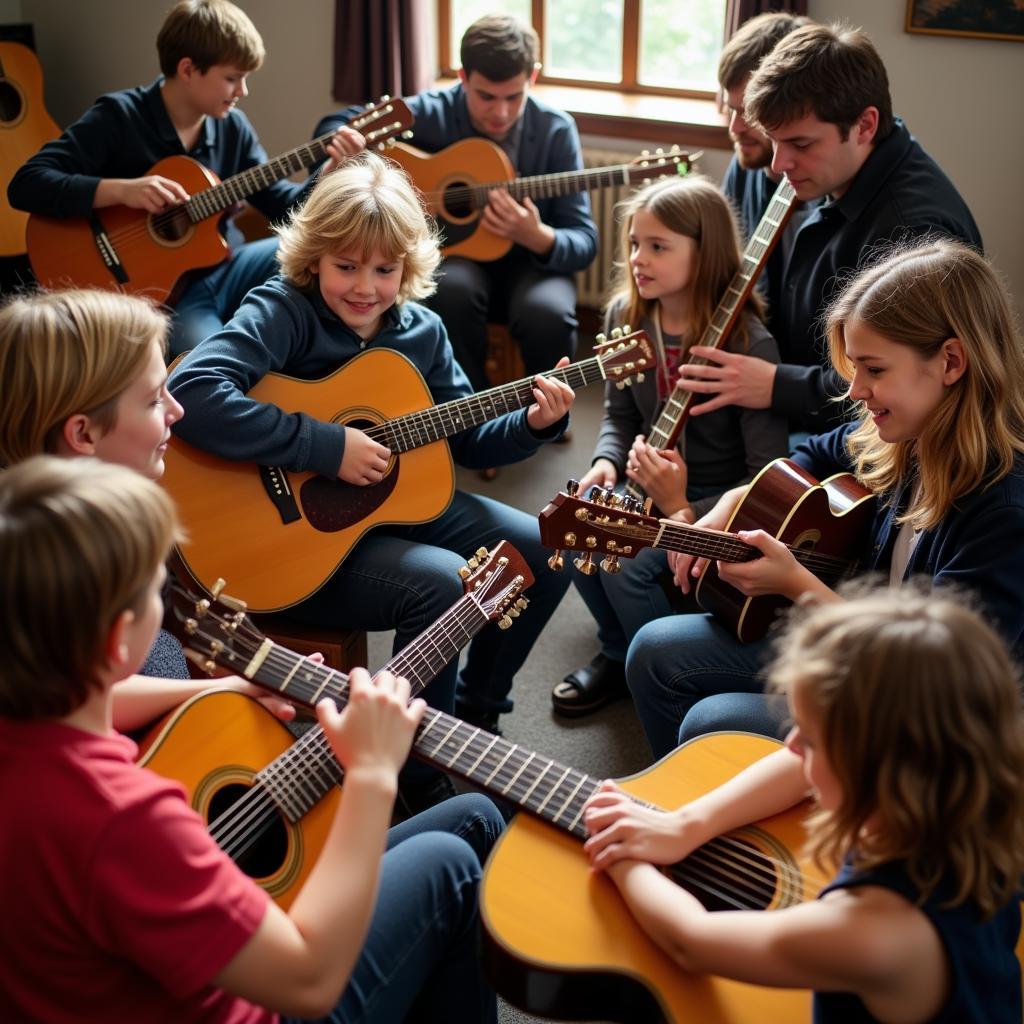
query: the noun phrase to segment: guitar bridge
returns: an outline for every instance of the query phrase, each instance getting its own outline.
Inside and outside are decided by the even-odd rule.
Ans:
[[[89,220],[95,244],[104,263],[114,276],[118,283],[123,285],[128,283],[129,278],[115,248],[98,217],[94,213]]]
[[[283,525],[300,520],[302,517],[289,482],[287,472],[280,467],[259,466],[259,475],[265,491],[279,513]]]

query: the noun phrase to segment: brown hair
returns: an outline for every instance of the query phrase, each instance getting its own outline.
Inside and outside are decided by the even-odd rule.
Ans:
[[[228,65],[245,72],[255,71],[262,65],[265,55],[264,44],[253,23],[245,12],[228,0],[179,0],[168,14],[158,34],[156,43],[161,71],[168,78],[174,77],[182,58],[190,58],[198,71],[205,74],[213,65]]]
[[[720,86],[727,91],[740,86],[784,37],[802,27],[813,23],[810,18],[783,12],[766,12],[750,19],[740,26],[723,48],[720,57],[717,76]]]
[[[890,134],[894,125],[887,73],[884,65],[872,42],[863,31],[841,24],[826,25],[810,24],[786,36],[756,68],[745,90],[745,115],[768,134],[782,125],[812,114],[822,121],[836,125],[842,140],[847,140],[850,130],[867,107],[876,107],[880,116],[874,140],[879,142]]]
[[[293,212],[289,222],[277,230],[280,237],[278,257],[284,275],[301,289],[312,289],[317,276],[309,268],[325,255],[359,251],[365,259],[376,249],[390,259],[403,260],[403,279],[396,303],[425,298],[435,291],[434,275],[440,259],[436,230],[408,176],[393,164],[371,153],[364,153],[323,178],[316,184],[304,205]]]
[[[174,542],[181,540],[172,501],[160,487],[130,469],[90,458],[69,460],[38,455],[0,473],[0,662],[0,716],[22,719],[67,716],[83,704],[98,681],[109,631],[123,611],[138,609]]]
[[[736,219],[728,202],[714,183],[699,174],[679,178],[663,178],[636,191],[616,207],[620,223],[620,252],[626,256],[615,264],[611,295],[606,307],[606,314],[614,310],[622,324],[638,325],[643,317],[651,316],[658,301],[645,299],[638,292],[628,259],[631,248],[632,221],[637,211],[646,210],[670,231],[694,239],[698,247],[696,266],[690,287],[692,318],[689,333],[695,344],[707,326],[730,281],[740,266],[741,250]],[[760,298],[752,293],[745,308],[760,316],[764,313]],[[746,328],[741,317],[735,329],[742,340]]]
[[[1016,325],[1006,287],[986,259],[962,243],[944,239],[889,250],[889,255],[862,271],[839,296],[826,315],[826,331],[831,361],[840,376],[852,381],[855,369],[845,352],[845,324],[856,319],[889,341],[912,348],[923,360],[934,356],[948,338],[960,339],[968,365],[962,377],[948,388],[921,435],[914,439],[893,443],[882,441],[866,409],[861,412],[861,423],[847,438],[859,479],[877,494],[892,494],[898,483],[917,469],[920,487],[917,498],[901,519],[919,530],[937,526],[957,499],[984,485],[990,485],[1011,473],[1016,455],[1024,453],[1024,346]]]
[[[819,866],[833,865],[850,853],[858,868],[871,868],[892,860],[903,861],[923,903],[942,881],[952,885],[951,906],[971,901],[988,916],[1016,895],[1024,864],[1024,727],[1017,672],[1001,640],[981,616],[961,602],[910,587],[865,589],[862,583],[852,599],[795,613],[781,637],[769,676],[773,687],[783,691],[799,690],[820,716],[823,751],[842,789],[840,807],[818,811],[810,823],[809,843]]]
[[[144,370],[154,342],[166,352],[167,317],[144,299],[110,292],[85,289],[38,293],[14,297],[0,311],[0,461],[0,465],[16,463],[32,455],[55,451],[61,430],[70,416],[84,412],[105,432],[115,425],[118,398]]]
[[[538,35],[532,27],[511,16],[502,14],[490,14],[482,17],[469,26],[461,39],[460,56],[462,68],[466,75],[476,71],[492,82],[504,82],[522,73],[530,76],[539,61],[540,47]]]

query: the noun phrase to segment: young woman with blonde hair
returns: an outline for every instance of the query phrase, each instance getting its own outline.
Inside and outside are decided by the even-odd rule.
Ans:
[[[1019,885],[1024,866],[1024,731],[1018,674],[998,636],[979,614],[954,601],[911,589],[877,590],[795,616],[768,674],[772,685],[785,694],[794,724],[785,747],[755,763],[720,787],[673,812],[642,807],[609,782],[590,800],[583,816],[591,836],[585,847],[596,869],[607,871],[645,931],[683,967],[761,984],[814,989],[814,1021],[896,1021],[1019,1022],[1022,1012],[1020,967],[1013,951],[1021,928]],[[770,912],[727,911],[711,914],[652,865],[676,863],[710,838],[798,804],[809,792],[818,809],[808,822],[810,850],[824,877],[839,871],[816,900]]]
[[[1024,351],[1004,284],[983,256],[958,242],[939,240],[896,250],[853,280],[827,315],[827,334],[832,363],[849,384],[847,398],[859,406],[857,421],[810,440],[798,448],[793,459],[817,479],[850,470],[877,496],[878,508],[867,546],[861,554],[861,570],[885,574],[894,587],[912,576],[928,577],[936,588],[952,582],[974,592],[1015,656],[1024,654],[1024,401],[1019,384],[1024,378]],[[743,646],[708,616],[687,616],[652,623],[638,634],[630,651],[626,675],[654,753],[665,754],[682,737],[725,726],[778,731],[781,722],[765,720],[763,699],[743,695],[761,692],[763,643]],[[795,600],[809,594],[820,600],[839,600],[834,592],[799,564],[783,544],[759,530],[740,534],[765,556],[749,563],[719,565],[722,579],[749,595],[780,594]],[[699,525],[723,529],[743,492],[728,492]],[[677,582],[686,592],[704,564],[681,555],[671,558]],[[704,696],[728,694],[699,709],[690,710]]]
[[[661,408],[673,391],[678,367],[687,360],[689,348],[700,340],[740,263],[741,255],[735,218],[721,191],[705,177],[689,176],[656,181],[620,203],[620,257],[606,310],[606,329],[627,324],[648,332],[658,352],[658,369],[626,389],[606,386],[605,411],[590,467],[581,479],[582,491],[595,484],[610,488],[630,482],[641,486],[662,513],[690,523],[709,510],[722,492],[750,480],[764,464],[788,452],[787,421],[769,410],[728,407],[689,421],[676,449],[660,450],[646,441]],[[642,624],[671,612],[671,606],[657,578],[668,573],[664,552],[647,549],[622,565],[621,574],[574,575],[573,580],[597,623],[600,651],[590,663],[569,674],[551,693],[555,710],[570,717],[587,714],[625,693],[624,661],[629,643]],[[723,347],[774,363],[780,359],[776,343],[763,324],[761,301],[755,294]]]

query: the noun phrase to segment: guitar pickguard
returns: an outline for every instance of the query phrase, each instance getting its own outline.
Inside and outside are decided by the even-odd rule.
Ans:
[[[299,492],[302,509],[310,525],[319,532],[328,533],[341,531],[360,522],[384,504],[398,485],[400,471],[400,461],[395,459],[382,481],[375,485],[359,486],[317,475],[310,478],[301,485]]]

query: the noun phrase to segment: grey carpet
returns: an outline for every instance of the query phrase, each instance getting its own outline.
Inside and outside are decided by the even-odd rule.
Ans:
[[[587,662],[597,650],[594,623],[574,588],[570,589],[516,679],[513,692],[515,711],[501,719],[502,730],[510,740],[601,778],[629,775],[649,765],[651,757],[631,704],[623,699],[584,719],[568,720],[553,715],[550,699],[550,688],[571,670]],[[532,513],[539,512],[571,476],[577,478],[588,468],[602,408],[602,388],[595,385],[578,393],[572,415],[572,440],[562,445],[547,445],[528,461],[501,469],[495,481],[483,481],[476,472],[458,469],[457,484],[461,489],[482,493]],[[386,662],[391,653],[392,634],[382,633],[369,636],[369,661],[372,669]],[[504,1024],[521,1024],[537,1020],[502,1002],[498,1019]],[[566,572],[576,572],[568,558]]]

